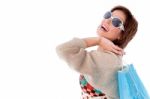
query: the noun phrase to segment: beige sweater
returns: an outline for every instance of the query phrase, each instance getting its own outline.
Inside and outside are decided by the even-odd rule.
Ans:
[[[86,49],[86,44],[84,40],[79,38],[73,38],[73,39],[58,46],[56,48],[57,53],[60,57],[61,58],[66,61],[71,68],[73,68],[80,73],[84,75],[86,79],[93,87],[98,89],[105,93],[108,97],[108,99],[119,99],[118,93],[117,78],[117,71],[121,68],[122,62],[122,57],[115,54],[111,52],[102,50],[101,48],[98,50],[93,50],[88,52]]]

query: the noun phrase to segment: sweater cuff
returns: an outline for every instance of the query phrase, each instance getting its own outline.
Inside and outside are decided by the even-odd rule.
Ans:
[[[75,37],[74,36],[73,41],[77,44],[82,48],[86,48],[87,47],[86,43],[83,39]]]

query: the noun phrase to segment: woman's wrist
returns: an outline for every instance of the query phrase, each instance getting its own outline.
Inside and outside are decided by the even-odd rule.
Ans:
[[[102,40],[102,37],[100,36],[96,39],[98,39],[98,41],[97,45],[99,46]]]
[[[99,37],[88,37],[90,38],[86,38],[82,39],[86,42],[87,47],[97,46],[99,43]]]

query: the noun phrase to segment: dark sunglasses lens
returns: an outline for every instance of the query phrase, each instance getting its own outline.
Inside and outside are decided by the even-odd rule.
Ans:
[[[114,18],[112,19],[112,23],[115,27],[119,27],[121,23],[120,19],[116,18]]]
[[[107,12],[104,14],[104,18],[107,19],[111,17],[111,12]]]

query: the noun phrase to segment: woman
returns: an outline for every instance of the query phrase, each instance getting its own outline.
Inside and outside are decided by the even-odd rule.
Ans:
[[[56,50],[58,55],[67,62],[69,66],[73,68],[80,73],[80,84],[82,91],[82,99],[119,99],[118,90],[117,75],[117,71],[121,68],[122,64],[122,57],[124,53],[123,49],[124,49],[137,32],[138,24],[136,20],[131,13],[126,7],[122,6],[117,6],[113,8],[112,7],[111,11],[107,12],[104,14],[104,18],[99,26],[97,30],[98,37],[91,37],[82,39],[80,38],[75,38],[58,46],[57,46]],[[87,47],[98,46],[98,50],[93,50],[88,52],[86,49]]]

